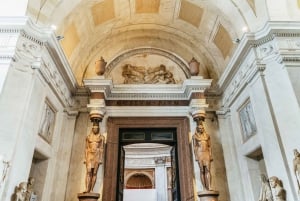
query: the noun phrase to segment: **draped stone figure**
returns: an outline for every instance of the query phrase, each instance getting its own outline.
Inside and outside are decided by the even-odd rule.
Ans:
[[[298,188],[298,193],[300,197],[300,154],[297,149],[294,149],[294,155],[293,164],[294,172],[296,177]]]
[[[37,201],[37,196],[34,191],[34,187],[35,179],[33,177],[29,177],[28,180],[27,186],[26,197],[25,201]]]
[[[26,197],[27,186],[27,182],[21,182],[17,188],[15,193],[13,197],[13,201],[25,201]]]
[[[210,137],[205,131],[205,130],[202,124],[198,124],[196,128],[196,131],[193,137],[194,152],[196,160],[198,163],[200,170],[200,178],[203,186],[205,190],[212,190],[211,185],[211,167],[212,155]]]
[[[100,164],[102,164],[104,147],[104,143],[105,139],[103,135],[99,133],[99,123],[97,122],[93,122],[93,125],[91,133],[86,137],[85,160],[86,159],[85,163],[86,165],[86,191],[84,192],[92,192],[96,181],[97,173]]]
[[[270,186],[271,186],[273,195],[274,201],[286,201],[286,194],[285,189],[284,191],[281,181],[275,176],[273,176],[269,178]]]
[[[262,183],[261,184],[261,189],[258,201],[273,201],[272,193],[270,185],[267,178],[264,174],[261,174],[261,175],[260,179]]]

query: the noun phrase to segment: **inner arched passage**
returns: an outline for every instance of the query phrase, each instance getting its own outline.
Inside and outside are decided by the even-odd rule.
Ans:
[[[130,176],[130,177],[125,184],[125,189],[150,189],[154,188],[154,186],[150,178],[146,175],[142,173],[136,173]]]
[[[193,199],[194,195],[193,185],[192,156],[192,152],[189,147],[189,137],[187,134],[189,131],[189,121],[187,117],[117,117],[109,117],[107,123],[108,131],[109,135],[107,137],[107,146],[105,167],[104,169],[103,200],[116,200],[117,196],[117,191],[116,187],[118,183],[118,175],[116,175],[120,166],[119,161],[120,157],[122,158],[120,150],[120,137],[119,133],[120,129],[125,128],[174,128],[176,132],[177,141],[178,159],[178,167],[180,186],[180,200],[189,200]]]

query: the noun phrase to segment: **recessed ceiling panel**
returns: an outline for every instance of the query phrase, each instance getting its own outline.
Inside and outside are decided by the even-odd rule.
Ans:
[[[223,24],[219,24],[219,26],[216,34],[213,40],[213,41],[217,47],[218,47],[222,54],[224,59],[227,57],[231,50],[233,46],[233,43],[231,38],[229,34],[226,29],[221,25]]]
[[[160,0],[135,0],[135,9],[136,13],[157,13],[159,12]]]
[[[114,1],[112,0],[106,0],[102,2],[94,5],[91,9],[92,14],[95,26],[96,26],[114,18],[115,16],[114,5]]]
[[[187,1],[182,1],[181,4],[180,12],[179,14],[179,18],[195,26],[196,27],[198,27],[201,21],[201,20],[203,13],[203,8],[201,8]]]
[[[61,43],[65,53],[68,58],[70,58],[71,54],[78,44],[80,40],[76,27],[74,23],[73,23],[69,25],[64,33],[64,37]]]

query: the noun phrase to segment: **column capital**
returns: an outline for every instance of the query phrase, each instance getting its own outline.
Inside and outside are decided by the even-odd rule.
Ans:
[[[90,102],[91,103],[87,104],[88,111],[91,113],[89,115],[91,120],[96,119],[98,119],[98,121],[102,121],[103,118],[106,112],[105,106],[106,108],[105,101],[103,98],[92,98],[94,97],[90,98]]]

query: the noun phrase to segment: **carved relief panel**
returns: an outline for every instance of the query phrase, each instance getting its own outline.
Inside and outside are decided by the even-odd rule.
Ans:
[[[162,55],[150,53],[150,52],[145,53],[141,52],[141,53],[129,56],[118,62],[114,67],[110,68],[108,66],[108,72],[106,75],[107,78],[111,78],[115,84],[179,84],[183,82],[186,78],[186,74],[179,65],[174,61],[169,58]]]
[[[55,124],[55,120],[56,112],[53,106],[47,101],[46,101],[43,107],[43,111],[40,125],[39,130],[39,135],[49,143],[51,143],[54,130]]]
[[[252,106],[250,100],[247,100],[241,107],[238,112],[239,112],[239,116],[241,128],[244,142],[245,141],[250,138],[250,137],[256,133],[257,129],[253,112]]]

